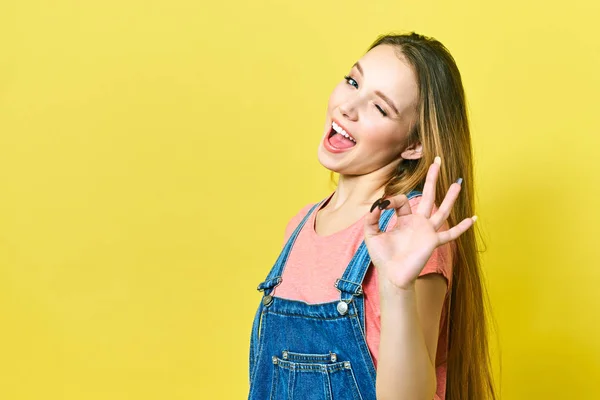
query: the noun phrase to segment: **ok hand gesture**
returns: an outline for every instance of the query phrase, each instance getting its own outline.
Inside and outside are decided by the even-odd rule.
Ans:
[[[366,216],[364,228],[365,242],[373,263],[378,270],[379,276],[399,289],[406,289],[411,288],[436,248],[457,238],[473,225],[477,217],[466,218],[457,225],[447,230],[437,232],[447,219],[454,204],[461,190],[461,179],[451,185],[444,199],[436,213],[431,215],[435,203],[436,185],[441,165],[441,157],[436,157],[428,172],[421,200],[414,214],[405,195],[399,195],[386,199],[379,199],[381,205],[376,207]],[[393,207],[396,211],[397,219],[395,226],[389,227],[385,233],[379,230],[379,221],[382,210]]]

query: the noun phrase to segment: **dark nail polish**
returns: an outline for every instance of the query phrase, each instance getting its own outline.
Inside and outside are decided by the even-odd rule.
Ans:
[[[386,200],[382,202],[381,202],[379,206],[380,209],[383,210],[387,208],[391,203],[390,200]]]
[[[380,198],[381,199],[377,199],[373,204],[370,210],[371,214],[373,210],[381,203],[382,199]]]

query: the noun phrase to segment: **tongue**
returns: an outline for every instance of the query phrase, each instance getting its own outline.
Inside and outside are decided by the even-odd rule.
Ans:
[[[337,133],[332,137],[330,139],[330,143],[335,147],[341,149],[345,149],[353,147],[356,143],[348,139],[342,135],[341,135]]]

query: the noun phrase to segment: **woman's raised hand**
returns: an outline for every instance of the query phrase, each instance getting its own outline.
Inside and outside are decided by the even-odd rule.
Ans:
[[[446,221],[461,190],[461,179],[451,185],[443,201],[435,213],[431,215],[435,204],[436,186],[441,166],[441,157],[436,157],[434,162],[429,168],[421,199],[416,211],[412,212],[407,195],[399,195],[385,199],[378,200],[379,204],[375,203],[370,213],[366,216],[364,228],[366,245],[373,263],[378,270],[380,279],[383,278],[399,289],[406,289],[411,288],[436,248],[457,238],[473,225],[478,217],[467,218],[448,230],[438,231]],[[382,232],[379,228],[379,221],[382,211],[390,208],[396,209],[397,220],[395,226],[387,228],[387,232]]]

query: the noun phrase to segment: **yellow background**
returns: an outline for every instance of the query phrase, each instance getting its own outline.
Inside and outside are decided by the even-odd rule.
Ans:
[[[328,173],[318,162],[316,153],[329,92],[378,34],[394,30],[412,30],[439,38],[455,56],[464,79],[473,129],[481,232],[488,246],[483,258],[499,330],[500,351],[494,346],[495,364],[502,358],[502,399],[573,399],[597,397],[600,359],[598,163],[600,70],[599,1],[556,2],[511,0],[486,4],[478,1],[291,1],[215,2],[183,0],[142,1],[6,0],[0,3],[0,399],[241,399],[246,397],[249,328],[260,295],[254,288],[265,277],[280,250],[287,221],[305,204],[320,200],[332,191]]]

